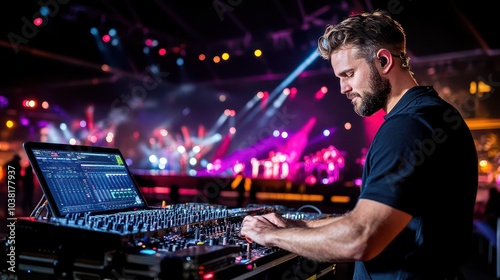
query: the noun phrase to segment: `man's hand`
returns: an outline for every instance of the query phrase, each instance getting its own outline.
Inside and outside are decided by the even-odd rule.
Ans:
[[[240,235],[245,238],[250,242],[255,242],[263,246],[273,246],[268,237],[279,227],[274,222],[282,224],[284,223],[280,220],[278,215],[267,214],[263,216],[247,216],[243,219],[242,226],[240,231]],[[265,217],[269,215],[271,220],[269,220]]]

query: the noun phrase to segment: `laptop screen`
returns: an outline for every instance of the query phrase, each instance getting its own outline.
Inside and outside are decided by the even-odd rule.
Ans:
[[[40,183],[41,187],[54,215],[60,217],[74,213],[96,213],[113,212],[147,208],[147,204],[142,194],[130,172],[123,157],[118,149],[112,148],[36,142],[25,142],[23,146]]]

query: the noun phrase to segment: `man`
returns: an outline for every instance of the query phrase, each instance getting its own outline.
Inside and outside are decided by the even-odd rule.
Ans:
[[[406,50],[406,36],[400,24],[382,11],[351,16],[335,26],[327,26],[324,34],[319,40],[318,50],[324,59],[330,60],[334,73],[340,80],[340,90],[351,102],[356,113],[363,117],[372,115],[382,108],[387,114],[369,149],[364,167],[362,189],[356,205],[350,212],[330,219],[303,221],[291,221],[275,214],[244,217],[241,235],[252,241],[265,246],[275,246],[313,260],[329,262],[355,262],[354,279],[462,279],[460,267],[467,254],[472,238],[473,212],[478,181],[477,155],[471,133],[460,114],[450,105],[442,100],[432,86],[419,86],[410,70],[409,60]]]

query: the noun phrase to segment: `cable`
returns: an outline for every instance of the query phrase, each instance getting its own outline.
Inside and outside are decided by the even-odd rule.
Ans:
[[[311,208],[317,211],[319,215],[320,214],[321,216],[322,212],[318,207],[317,207],[313,205],[304,205],[300,207],[297,210],[298,212],[305,208]]]
[[[42,196],[32,212],[31,211],[30,217],[35,217],[35,213],[38,213],[39,215],[39,208],[42,207],[42,203],[43,204],[45,200],[46,202],[45,197],[45,196],[43,193]]]

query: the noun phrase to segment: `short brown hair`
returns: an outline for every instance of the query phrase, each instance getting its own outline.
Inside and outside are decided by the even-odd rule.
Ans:
[[[373,59],[379,49],[384,48],[388,50],[395,56],[401,58],[401,64],[403,68],[409,68],[408,59],[406,52],[406,36],[403,27],[396,21],[385,11],[378,10],[371,13],[367,12],[355,15],[352,15],[335,25],[327,25],[324,34],[318,39],[318,50],[320,54],[324,59],[329,60],[333,52],[346,47],[355,47],[358,51],[358,55],[364,58],[368,61]]]

